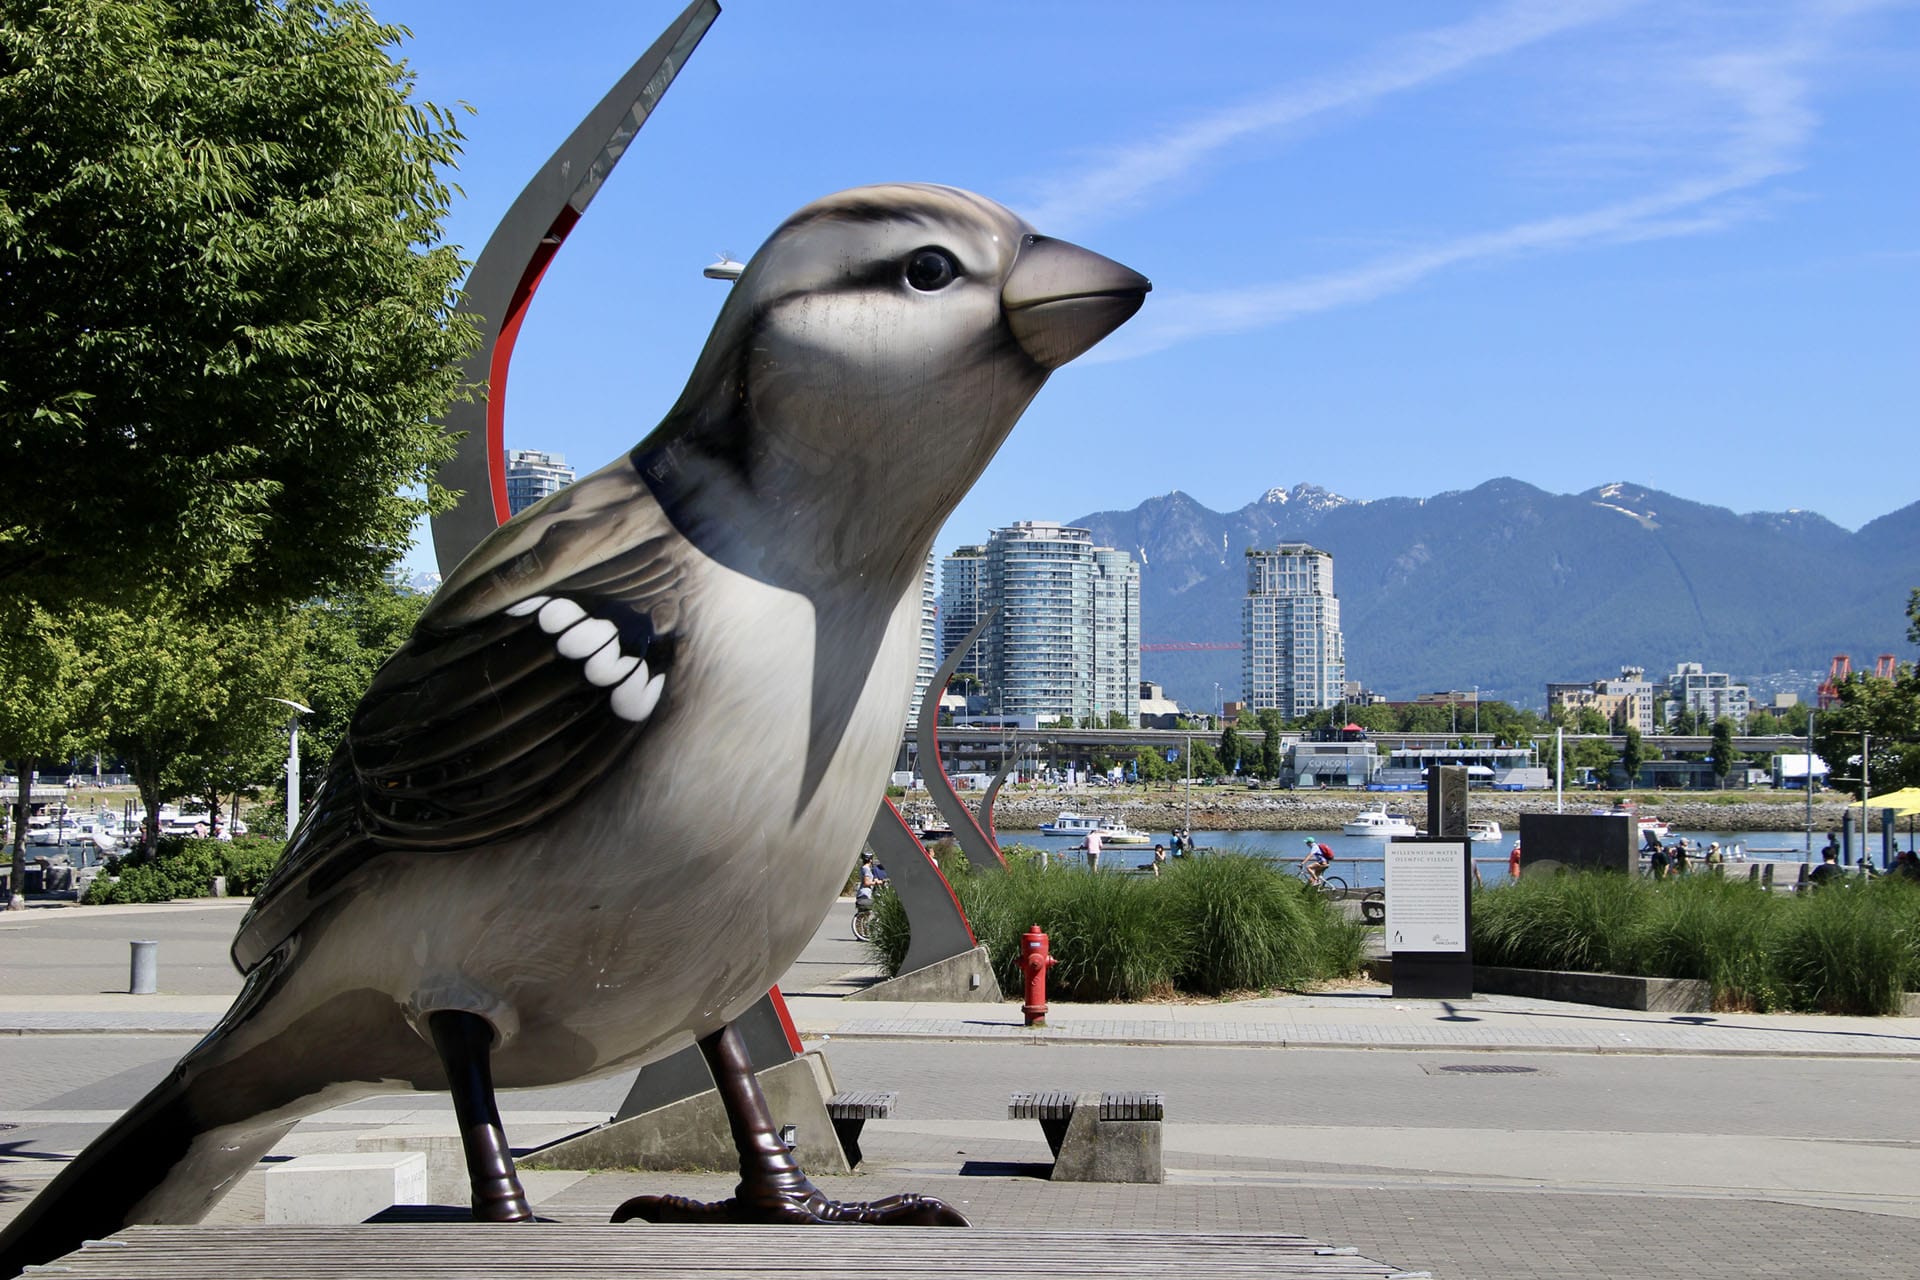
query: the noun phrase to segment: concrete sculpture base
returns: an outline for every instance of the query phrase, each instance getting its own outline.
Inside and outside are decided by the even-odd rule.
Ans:
[[[976,947],[971,950],[897,976],[846,996],[847,1000],[999,1003],[1003,997],[984,947]]]
[[[524,1169],[572,1169],[634,1168],[660,1171],[705,1169],[733,1172],[740,1162],[718,1090],[710,1090],[631,1117],[613,1122],[535,1150],[519,1162]],[[755,1073],[777,1126],[794,1125],[797,1140],[793,1153],[805,1169],[814,1174],[843,1174],[851,1171],[824,1103],[834,1092],[829,1068],[821,1054],[811,1051],[792,1061]]]

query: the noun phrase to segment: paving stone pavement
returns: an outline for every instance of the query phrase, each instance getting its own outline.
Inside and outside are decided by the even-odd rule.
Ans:
[[[980,1225],[1013,1228],[1298,1231],[1446,1280],[1586,1276],[1876,1276],[1920,1274],[1920,1112],[1904,1103],[1920,1051],[1920,1020],[1646,1014],[1496,997],[1460,1002],[1407,1002],[1362,989],[1250,1001],[1126,1007],[1056,1006],[1045,1031],[1022,1027],[1017,1005],[885,1005],[842,1000],[869,975],[862,950],[846,936],[843,904],[783,983],[810,1047],[823,1051],[840,1087],[900,1089],[895,1118],[867,1126],[863,1172],[820,1182],[845,1199],[916,1189],[954,1200]],[[0,1034],[0,1087],[0,1217],[7,1217],[69,1156],[136,1099],[216,1019],[239,982],[224,961],[236,904],[0,917]],[[1037,1124],[1005,1120],[1006,1092],[1037,1087],[1158,1089],[1167,1094],[1167,1183],[1155,1187],[1051,1184]],[[413,1094],[370,1098],[303,1121],[278,1154],[357,1149],[365,1141],[449,1144],[455,1131],[445,1095]],[[731,1191],[731,1175],[541,1172],[526,1179],[536,1204],[553,1215],[601,1215],[632,1194],[665,1191],[712,1197]],[[524,1146],[604,1118],[626,1092],[625,1078],[502,1095],[510,1136]],[[160,939],[162,995],[123,994],[127,939]],[[259,1221],[263,1204],[257,1172],[215,1209],[218,1222]],[[464,1195],[456,1164],[436,1173],[435,1199],[457,1205]],[[1449,1069],[1491,1064],[1516,1069],[1494,1075]]]

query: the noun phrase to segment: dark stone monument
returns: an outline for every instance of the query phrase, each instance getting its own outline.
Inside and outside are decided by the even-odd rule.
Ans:
[[[1387,938],[1392,957],[1392,987],[1395,998],[1459,999],[1473,996],[1471,925],[1472,866],[1471,843],[1467,837],[1467,771],[1460,766],[1431,766],[1427,772],[1429,836],[1389,840],[1387,848]]]
[[[1637,824],[1630,814],[1537,814],[1525,813],[1520,818],[1523,875],[1545,874],[1560,869],[1631,872],[1637,868]]]

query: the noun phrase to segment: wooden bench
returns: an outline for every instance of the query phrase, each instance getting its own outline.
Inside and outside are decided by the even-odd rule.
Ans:
[[[897,1091],[843,1091],[833,1095],[826,1101],[826,1108],[849,1166],[856,1169],[863,1159],[858,1138],[867,1120],[889,1118],[897,1095]]]
[[[1050,1178],[1063,1181],[1162,1182],[1164,1173],[1161,1156],[1161,1123],[1164,1119],[1164,1095],[1158,1091],[1125,1091],[1079,1094],[1061,1089],[1012,1092],[1008,1104],[1008,1119],[1038,1119],[1055,1160]]]
[[[502,1226],[453,1220],[337,1227],[137,1226],[84,1246],[47,1269],[64,1280],[180,1280],[184,1277],[269,1275],[281,1280],[360,1280],[366,1276],[485,1277],[489,1280],[640,1280],[697,1275],[708,1280],[805,1280],[889,1274],[917,1276],[1040,1275],[1055,1280],[1163,1280],[1174,1275],[1220,1280],[1387,1280],[1401,1271],[1312,1238],[1274,1233],[1147,1231],[1107,1226],[1095,1210],[1087,1230],[885,1229],[853,1225],[745,1226],[608,1225],[602,1220],[549,1222],[544,1204],[541,1221]]]
[[[1052,1153],[1057,1158],[1079,1096],[1073,1092],[1054,1090],[1013,1092],[1008,1098],[1008,1119],[1034,1119],[1039,1121]]]

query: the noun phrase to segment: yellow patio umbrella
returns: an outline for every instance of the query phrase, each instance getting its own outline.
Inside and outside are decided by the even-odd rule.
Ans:
[[[1920,813],[1920,787],[1909,786],[1898,790],[1868,797],[1865,804],[1866,809],[1871,812],[1876,812],[1886,809],[1893,809],[1898,816],[1912,816]]]

